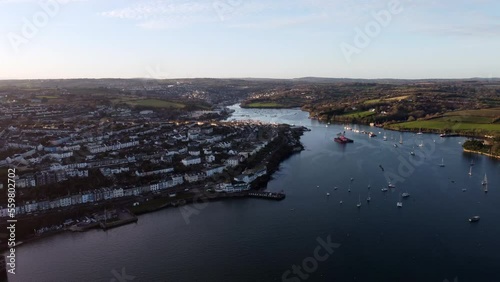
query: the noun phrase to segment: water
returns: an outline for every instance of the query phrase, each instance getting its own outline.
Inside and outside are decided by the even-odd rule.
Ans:
[[[255,199],[245,199],[215,202],[191,207],[194,212],[187,221],[179,209],[168,209],[141,216],[138,223],[106,231],[95,230],[84,233],[64,234],[20,246],[17,251],[17,274],[8,281],[253,281],[333,281],[454,281],[500,281],[500,273],[496,270],[500,262],[500,226],[496,222],[500,215],[500,194],[498,190],[500,162],[491,158],[461,153],[462,138],[441,138],[437,135],[402,133],[404,145],[393,146],[399,141],[400,132],[387,131],[388,141],[382,141],[383,129],[358,126],[361,130],[377,131],[378,137],[370,138],[364,134],[349,131],[345,134],[356,142],[341,146],[330,139],[343,130],[341,125],[326,125],[307,119],[307,114],[298,110],[246,110],[235,106],[234,119],[256,119],[307,126],[313,130],[301,137],[306,150],[284,162],[267,187],[272,191],[286,191],[287,199],[278,202]],[[313,258],[315,250],[328,236],[333,243],[341,244],[323,262]],[[395,206],[400,194],[406,191],[411,194],[399,209]],[[486,172],[488,176],[489,192],[485,194],[480,183]],[[387,186],[388,177],[398,188],[382,193],[381,187]],[[303,266],[304,261],[306,266],[301,275],[293,273],[293,265]],[[480,214],[481,221],[471,225],[467,218]],[[472,176],[468,175],[471,157],[475,163]],[[363,205],[356,209],[359,197]],[[439,167],[442,158],[446,167]],[[372,200],[366,203],[369,192]],[[412,149],[417,156],[409,156]],[[423,140],[424,148],[417,147]],[[327,254],[321,248],[320,255]]]

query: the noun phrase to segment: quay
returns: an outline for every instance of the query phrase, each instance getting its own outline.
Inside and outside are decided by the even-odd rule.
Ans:
[[[137,222],[138,220],[137,216],[126,210],[122,210],[122,211],[116,213],[116,218],[110,221],[106,220],[99,223],[100,227],[104,230],[105,230],[116,227],[131,223]]]
[[[250,192],[247,194],[249,197],[260,198],[276,200],[282,200],[287,196],[283,193],[267,192]]]

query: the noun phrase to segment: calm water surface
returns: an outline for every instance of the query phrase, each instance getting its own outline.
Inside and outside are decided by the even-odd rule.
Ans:
[[[330,140],[344,129],[341,125],[326,125],[308,119],[307,114],[298,110],[247,110],[234,106],[236,111],[231,119],[252,119],[301,125],[312,128],[301,138],[306,150],[285,161],[268,186],[269,191],[286,191],[287,198],[280,202],[252,199],[224,201],[189,207],[196,211],[187,222],[179,209],[169,209],[141,216],[138,223],[106,231],[95,230],[84,233],[68,233],[20,246],[17,251],[17,274],[8,281],[290,281],[454,281],[500,281],[500,226],[498,222],[500,215],[500,162],[490,158],[462,153],[460,144],[465,138],[441,138],[437,135],[402,133],[403,145],[393,146],[399,141],[400,132],[386,131],[388,141],[382,141],[383,129],[358,126],[361,130],[375,131],[379,136],[371,138],[364,134],[347,131],[346,135],[356,142],[342,146]],[[310,264],[319,239],[328,240],[341,245],[324,261],[309,265],[310,273],[304,271],[302,278],[292,273],[282,280],[282,275],[294,265],[302,266],[304,260]],[[403,201],[402,209],[395,206],[403,191],[412,195]],[[398,187],[385,193],[381,191],[389,179]],[[480,182],[486,172],[489,182],[487,194]],[[468,217],[480,214],[481,222],[469,224]],[[472,176],[467,175],[472,158],[475,164],[472,169]],[[417,156],[409,156],[412,149]],[[444,159],[445,167],[438,166]],[[371,202],[365,200],[370,194]],[[363,205],[357,208],[358,200]]]

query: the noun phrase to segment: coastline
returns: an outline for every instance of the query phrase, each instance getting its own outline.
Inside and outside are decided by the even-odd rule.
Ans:
[[[463,152],[478,154],[494,158],[499,159],[500,159],[500,156],[499,155],[495,155],[479,151],[471,150],[463,148]]]

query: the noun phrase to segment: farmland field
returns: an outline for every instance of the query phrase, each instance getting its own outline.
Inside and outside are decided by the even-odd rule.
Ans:
[[[185,107],[185,105],[181,103],[173,102],[164,100],[154,99],[146,99],[142,100],[132,100],[126,101],[124,102],[132,106],[152,107],[155,108],[172,108],[181,109]]]
[[[500,108],[490,108],[492,109],[470,110],[454,112],[449,112],[438,118],[393,124],[389,126],[390,128],[399,129],[417,130],[418,129],[438,131],[441,130],[450,130],[456,132],[470,132],[477,131],[499,133],[500,131]]]

